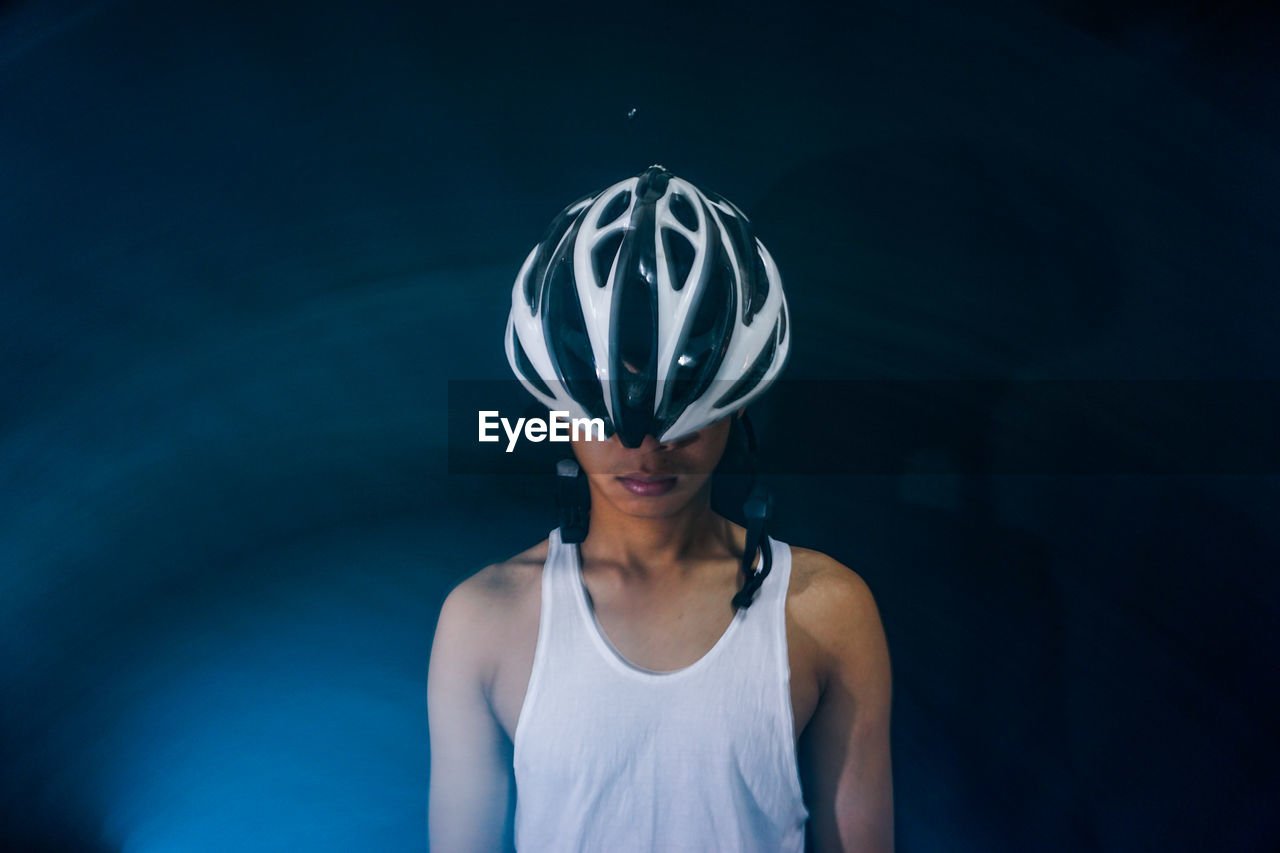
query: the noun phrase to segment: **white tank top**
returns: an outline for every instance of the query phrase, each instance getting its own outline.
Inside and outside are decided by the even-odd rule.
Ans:
[[[517,786],[515,844],[521,853],[619,853],[661,851],[802,853],[806,810],[799,779],[790,693],[784,607],[791,567],[790,547],[770,538],[774,563],[752,606],[737,613],[714,647],[692,665],[667,673],[639,668],[621,656],[601,630],[590,605],[582,577],[577,546],[562,544],[558,530],[551,532],[543,575],[540,623],[532,672],[514,736],[514,767]]]

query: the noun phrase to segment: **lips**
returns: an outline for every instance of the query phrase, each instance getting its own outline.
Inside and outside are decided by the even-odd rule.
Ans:
[[[619,482],[630,492],[638,496],[651,497],[665,494],[675,487],[677,480],[677,476],[658,476],[637,474],[618,477]]]

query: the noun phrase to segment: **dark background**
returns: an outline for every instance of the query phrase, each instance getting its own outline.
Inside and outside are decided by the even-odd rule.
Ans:
[[[1267,3],[882,2],[819,6],[554,5],[84,2],[47,1],[0,6],[0,838],[8,849],[39,851],[423,851],[427,783],[426,662],[439,603],[454,582],[546,535],[549,482],[447,473],[444,420],[447,381],[507,377],[501,342],[511,282],[523,257],[562,205],[658,162],[746,209],[787,280],[795,340],[789,376],[819,380],[1277,379],[1280,252],[1280,29]],[[894,473],[776,476],[779,538],[827,551],[865,576],[880,602],[895,664],[894,757],[901,851],[1267,851],[1280,848],[1277,769],[1280,490],[1274,473],[946,475],[976,439],[917,447]],[[838,413],[848,425],[831,458],[858,444],[861,412],[818,398],[766,426],[773,446],[804,440],[802,419]],[[994,426],[978,443],[997,458],[1012,437]],[[1039,448],[1069,471],[1072,446]],[[1148,419],[1128,439],[1139,449],[1152,439]]]

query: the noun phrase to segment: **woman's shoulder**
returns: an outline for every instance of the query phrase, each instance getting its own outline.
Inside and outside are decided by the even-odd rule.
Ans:
[[[540,580],[549,545],[544,541],[518,554],[492,564],[469,576],[454,587],[445,598],[440,611],[433,646],[433,660],[456,659],[464,669],[491,683],[500,663],[513,645],[521,643],[531,624],[536,637],[537,621],[541,598]]]
[[[867,584],[857,572],[826,554],[812,549],[792,548],[792,571],[786,604],[788,621],[799,629],[793,636],[802,637],[813,658],[820,683],[827,684],[833,678],[843,679],[855,695],[877,691],[888,679],[888,656],[883,627],[875,600]]]
[[[489,565],[471,575],[458,584],[450,594],[449,598],[455,598],[474,606],[482,607],[488,612],[518,603],[538,588],[543,568],[549,552],[549,539],[544,540],[517,554]]]
[[[874,596],[863,578],[853,569],[821,551],[791,545],[791,577],[788,590],[788,608],[804,621],[817,627],[840,632],[852,622],[879,621]]]

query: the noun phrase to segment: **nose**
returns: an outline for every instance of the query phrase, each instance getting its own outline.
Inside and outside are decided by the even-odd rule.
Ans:
[[[635,449],[640,452],[652,452],[667,449],[670,445],[659,442],[657,438],[651,434],[646,434],[638,448]]]

